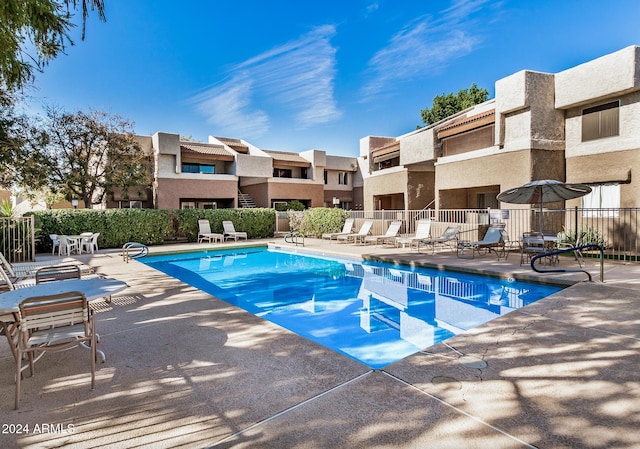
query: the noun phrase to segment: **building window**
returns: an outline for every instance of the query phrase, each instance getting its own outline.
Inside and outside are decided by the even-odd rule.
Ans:
[[[182,163],[182,173],[194,173],[211,174],[215,174],[215,165],[208,164],[190,163]]]
[[[602,185],[591,185],[592,192],[582,198],[583,216],[588,217],[618,217],[620,205],[620,184],[606,184]]]
[[[338,176],[338,184],[343,185],[348,185],[348,172],[340,172]]]
[[[308,171],[306,167],[301,167],[301,173],[300,178],[303,179],[307,179],[308,177]]]
[[[594,107],[584,109],[582,113],[582,142],[619,135],[619,117],[620,101],[615,101]]]
[[[328,184],[328,174],[327,170],[324,170],[324,183],[325,185]]]
[[[292,178],[292,170],[288,169],[274,168],[273,173],[273,177],[280,178]]]

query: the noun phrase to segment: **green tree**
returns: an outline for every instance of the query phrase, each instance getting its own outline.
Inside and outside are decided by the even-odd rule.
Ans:
[[[452,115],[480,103],[487,101],[489,94],[487,89],[478,88],[474,82],[469,89],[462,89],[456,94],[451,93],[439,95],[434,97],[432,107],[423,109],[420,112],[422,120],[425,125],[429,125],[435,123]]]
[[[22,186],[29,186],[33,191],[47,186],[53,192],[62,192],[70,198],[75,197],[82,200],[87,209],[94,204],[100,204],[108,193],[112,193],[115,188],[120,188],[126,193],[131,187],[149,184],[148,168],[149,164],[148,158],[138,143],[132,130],[132,124],[119,116],[97,111],[88,114],[81,111],[72,114],[50,109],[43,124],[32,124],[24,134],[28,134],[23,147],[23,158],[18,165],[14,182]]]
[[[85,39],[86,22],[90,10],[95,10],[100,20],[105,21],[104,8],[104,0],[1,0],[0,5],[0,88],[10,91],[21,89],[34,80],[34,71],[42,71],[49,61],[65,51],[66,45],[75,45],[69,35],[71,28],[75,26],[72,22],[73,15],[71,11],[80,8],[82,12],[82,39]]]
[[[14,107],[18,97],[16,93],[3,92],[0,88],[0,188],[11,189],[17,176],[17,166],[24,157],[24,153],[23,146],[25,142],[25,132],[28,128],[28,120],[26,116],[16,114]]]

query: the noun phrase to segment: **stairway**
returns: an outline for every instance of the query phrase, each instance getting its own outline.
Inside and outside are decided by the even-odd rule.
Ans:
[[[241,193],[243,192],[238,191],[238,199],[239,207],[244,208],[256,208],[256,206],[253,200],[250,195],[246,194]]]

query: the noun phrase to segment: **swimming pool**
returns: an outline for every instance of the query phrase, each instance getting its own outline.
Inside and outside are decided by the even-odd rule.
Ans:
[[[138,261],[333,350],[355,359],[374,369],[379,369],[405,357],[559,291],[560,287],[443,271],[296,253],[264,248],[242,249],[149,256]]]

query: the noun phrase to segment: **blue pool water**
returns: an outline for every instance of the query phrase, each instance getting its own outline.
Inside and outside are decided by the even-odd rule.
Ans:
[[[137,260],[162,272],[333,350],[342,353],[378,370],[393,362],[559,291],[559,287],[443,271],[299,254],[263,248],[151,256]]]

